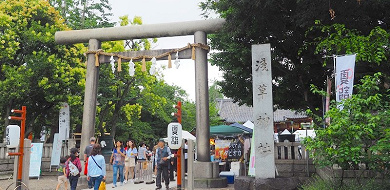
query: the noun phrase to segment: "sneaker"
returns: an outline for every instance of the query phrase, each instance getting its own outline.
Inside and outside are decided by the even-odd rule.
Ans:
[[[124,180],[124,184],[127,184],[127,180]]]
[[[158,186],[158,188],[157,186],[155,190],[159,190],[163,187],[162,186]]]

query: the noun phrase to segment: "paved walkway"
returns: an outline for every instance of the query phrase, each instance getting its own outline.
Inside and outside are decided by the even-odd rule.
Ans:
[[[113,186],[112,182],[111,184],[107,184],[106,187],[107,190],[111,189],[116,190],[153,190],[156,188],[156,184],[155,183],[151,184],[139,183],[141,184],[135,184],[131,183],[123,184],[123,186],[120,186],[120,183],[117,183],[117,187],[116,188],[112,188]],[[170,182],[170,189],[176,189],[177,183],[176,185],[176,181],[172,182]],[[164,183],[162,190],[164,190],[165,189],[165,185]],[[90,189],[86,189],[84,190],[88,190]]]

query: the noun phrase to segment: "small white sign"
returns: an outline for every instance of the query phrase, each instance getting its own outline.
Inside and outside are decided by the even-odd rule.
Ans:
[[[59,139],[59,134],[57,133],[54,134],[53,146],[51,158],[51,165],[54,166],[52,165],[58,166],[60,162],[60,159],[62,147],[62,140]]]
[[[17,125],[8,125],[6,128],[6,144],[7,148],[17,148],[19,146],[20,134],[20,127]]]
[[[70,123],[70,115],[69,106],[67,103],[63,103],[62,107],[59,112],[59,140],[65,140],[69,139]]]
[[[29,173],[29,177],[37,177],[39,178],[41,170],[42,157],[43,147],[43,143],[32,143],[31,146],[30,164]]]
[[[176,123],[176,122],[174,123],[170,123],[168,126],[167,132],[168,134],[168,146],[172,149],[178,149],[181,147],[182,141],[182,126],[180,123]]]

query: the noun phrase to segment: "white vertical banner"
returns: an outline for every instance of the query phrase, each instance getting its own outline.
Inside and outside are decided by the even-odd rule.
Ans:
[[[53,165],[58,166],[60,162],[61,151],[62,147],[62,140],[59,139],[59,133],[55,133],[54,135],[53,146],[51,158],[51,165]]]
[[[63,104],[59,112],[59,140],[65,140],[69,139],[70,123],[70,113],[69,106],[67,103],[63,103]]]
[[[255,131],[253,130],[252,138],[251,140],[250,155],[248,175],[251,176],[255,176],[255,146],[254,142],[255,136]]]
[[[343,100],[343,99],[347,99],[351,97],[352,96],[354,77],[355,62],[356,56],[355,54],[353,55],[339,56],[335,57],[335,66],[336,92],[336,101],[339,102]]]

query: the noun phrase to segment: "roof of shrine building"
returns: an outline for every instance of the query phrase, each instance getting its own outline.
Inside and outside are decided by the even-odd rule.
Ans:
[[[236,103],[231,99],[217,99],[217,105],[216,105],[219,111],[218,112],[219,115],[225,122],[232,123],[236,122],[243,123],[249,120],[253,122],[254,121],[253,116],[253,107],[245,105],[239,105],[236,101]],[[277,109],[274,113],[274,122],[281,122],[293,119],[297,119],[308,118],[308,117],[305,113],[299,112],[293,110]]]

